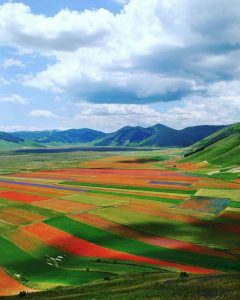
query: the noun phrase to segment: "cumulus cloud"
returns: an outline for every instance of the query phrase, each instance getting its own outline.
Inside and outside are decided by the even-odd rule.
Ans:
[[[49,17],[42,15],[34,15],[29,7],[21,3],[6,3],[0,6],[0,44],[9,46],[13,46],[24,52],[32,52],[37,51],[42,52],[51,51],[73,51],[81,47],[93,47],[103,43],[105,38],[108,34],[109,30],[109,25],[113,17],[111,13],[104,9],[100,9],[97,11],[86,11],[82,13],[66,9],[62,10],[53,17]]]
[[[0,102],[12,103],[23,104],[27,104],[29,102],[28,99],[25,98],[17,94],[10,94],[12,95],[0,96]]]
[[[24,53],[33,53],[53,57],[55,62],[50,64],[42,71],[24,75],[21,79],[22,84],[60,94],[64,94],[75,103],[86,101],[94,104],[78,116],[81,120],[88,117],[86,111],[91,111],[93,120],[97,121],[107,115],[107,111],[111,110],[113,117],[115,108],[125,111],[128,103],[130,111],[120,114],[119,122],[135,123],[139,116],[134,105],[139,105],[150,122],[157,121],[176,124],[177,120],[183,124],[190,124],[194,122],[214,123],[228,117],[227,113],[237,118],[233,110],[239,102],[239,94],[230,94],[229,89],[237,90],[240,78],[240,2],[236,0],[194,0],[144,0],[139,6],[139,0],[114,0],[123,4],[121,12],[114,14],[104,9],[79,12],[65,9],[50,17],[34,14],[28,6],[18,3],[8,3],[0,6],[0,44],[13,47]],[[182,100],[182,107],[174,107],[166,113],[150,111],[149,103],[176,100]],[[101,110],[106,111],[100,115]]]
[[[103,104],[81,103],[77,105],[79,112],[74,119],[74,124],[79,124],[93,128],[100,129],[110,132],[126,125],[133,126],[141,125],[145,127],[160,123],[179,129],[190,126],[208,124],[212,125],[233,123],[239,120],[240,110],[239,100],[240,88],[240,81],[230,83],[221,82],[210,84],[204,98],[201,96],[197,96],[186,98],[182,101],[181,107],[177,106],[176,105],[163,112],[149,105],[129,104]]]
[[[22,68],[26,66],[19,60],[11,58],[9,58],[7,59],[3,62],[3,66],[4,68],[8,68],[13,67],[13,66]]]
[[[125,5],[120,13],[115,15],[105,10],[87,11],[81,13],[65,10],[52,17],[34,16],[27,6],[12,4],[12,9],[18,17],[16,18],[22,25],[16,33],[8,30],[8,34],[14,34],[11,40],[13,45],[37,51],[43,55],[47,44],[47,55],[55,55],[56,62],[37,74],[24,77],[24,83],[29,86],[59,92],[67,92],[71,97],[80,101],[84,99],[97,103],[143,103],[176,100],[203,90],[207,82],[214,82],[239,78],[240,72],[239,62],[240,50],[240,1],[232,0],[226,5],[225,1],[214,0],[210,1],[202,0],[191,1],[187,0],[180,1],[174,0],[146,0],[140,6],[138,0],[132,0]],[[83,39],[89,34],[89,30],[98,36],[102,42],[95,36],[90,40],[95,43],[83,43],[76,36],[76,30]],[[29,44],[22,44],[25,40],[21,35],[28,33]],[[34,30],[30,26],[32,19],[36,18]],[[72,35],[74,42],[67,42]],[[5,29],[9,22],[7,18],[5,22]],[[8,11],[6,4],[3,10]],[[55,43],[51,42],[54,35]],[[58,46],[63,43],[63,47]]]
[[[56,118],[56,115],[50,111],[48,110],[34,110],[32,111],[31,111],[29,115],[32,117],[37,118]]]

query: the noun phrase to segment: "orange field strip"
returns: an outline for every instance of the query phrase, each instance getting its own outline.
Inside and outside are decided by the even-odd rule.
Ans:
[[[25,227],[20,227],[15,230],[8,233],[8,239],[15,244],[20,248],[23,250],[32,254],[34,253],[34,251],[45,246],[45,244],[35,236],[25,230]]]
[[[222,257],[225,257],[233,259],[233,256],[226,253],[222,251],[219,251],[205,247],[196,245],[192,243],[169,238],[162,237],[144,233],[142,232],[136,231],[123,225],[115,223],[93,214],[87,213],[82,214],[72,215],[71,218],[84,223],[110,231],[116,233],[125,237],[136,239],[145,243],[166,248],[172,249],[176,249],[184,251],[194,252],[200,254],[204,254]]]
[[[125,170],[117,169],[119,170],[84,169],[69,169],[67,170],[45,171],[32,173],[18,174],[11,175],[12,177],[16,176],[20,176],[23,178],[55,179],[63,180],[72,181],[72,180],[96,183],[120,184],[127,185],[152,186],[154,185],[149,182],[158,180],[163,182],[167,181],[165,185],[161,183],[161,186],[166,187],[170,186],[167,183],[168,182],[176,181],[176,189],[184,190],[189,188],[177,184],[183,183],[187,183],[191,184],[199,180],[199,178],[195,176],[188,175],[177,173],[176,171],[146,170]]]
[[[4,198],[8,200],[11,200],[26,203],[30,203],[44,200],[48,199],[48,198],[32,194],[23,193],[19,192],[11,191],[1,191],[0,194],[0,198]]]
[[[211,188],[215,188],[232,189],[239,189],[240,191],[240,185],[236,183],[226,182],[223,181],[221,182],[208,179],[207,181],[199,181],[193,184],[193,187],[200,188],[208,187]]]
[[[15,279],[13,278],[9,275],[0,267],[0,296],[6,296],[18,294],[21,291],[28,291],[28,292],[32,291],[31,289],[23,285]]]
[[[43,223],[38,223],[26,227],[26,230],[34,234],[40,239],[52,246],[55,246],[63,250],[76,255],[86,257],[91,257],[120,260],[131,261],[144,264],[156,265],[167,268],[172,268],[187,272],[203,274],[215,273],[219,271],[214,270],[180,264],[172,262],[164,261],[136,255],[131,254],[115,250],[110,249],[87,241],[76,237],[61,230],[55,228]]]
[[[34,187],[19,185],[13,184],[15,183],[8,184],[4,183],[0,183],[0,187],[2,187],[5,189],[13,191],[20,191],[24,192],[24,191],[35,194],[40,193],[44,195],[45,193],[46,195],[46,197],[54,197],[68,195],[72,193],[73,192],[66,191],[54,190],[53,188],[49,189],[40,187]]]
[[[36,206],[54,210],[60,212],[70,213],[75,212],[85,211],[90,210],[96,208],[96,206],[89,204],[85,204],[83,203],[66,200],[60,199],[53,199],[55,200],[49,199],[51,200],[40,201],[36,203],[33,204]]]
[[[8,208],[4,208],[0,210],[0,219],[5,221],[6,222],[11,223],[16,225],[20,225],[32,222],[40,221],[45,219],[47,217],[41,216],[39,215],[25,210],[12,207]]]

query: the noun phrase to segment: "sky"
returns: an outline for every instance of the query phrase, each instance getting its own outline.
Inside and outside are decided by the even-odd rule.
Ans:
[[[179,129],[190,126],[206,124],[229,124],[239,121],[240,111],[240,0],[234,0],[55,0],[26,0],[6,1],[0,0],[0,131],[9,131],[81,128],[90,128],[110,132],[125,126],[141,126],[145,127],[160,123]]]

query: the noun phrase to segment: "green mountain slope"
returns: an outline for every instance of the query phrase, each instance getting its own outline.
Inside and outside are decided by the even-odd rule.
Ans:
[[[240,164],[240,123],[236,123],[228,126],[225,128],[211,135],[206,138],[195,144],[186,152],[184,161],[200,161],[207,160],[209,163],[222,165],[224,166]]]

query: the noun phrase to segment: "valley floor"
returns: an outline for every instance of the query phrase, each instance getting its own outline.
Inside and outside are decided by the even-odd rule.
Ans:
[[[180,162],[181,149],[163,149],[161,150],[121,152],[92,152],[28,154],[5,154],[0,164],[0,296],[8,296],[15,295],[22,291],[28,291],[28,299],[89,299],[238,299],[240,262],[240,185],[238,172],[228,173],[231,168],[222,170],[205,162]],[[180,272],[186,272],[188,277],[179,278]],[[43,292],[35,295],[34,292],[47,291],[47,295]]]

